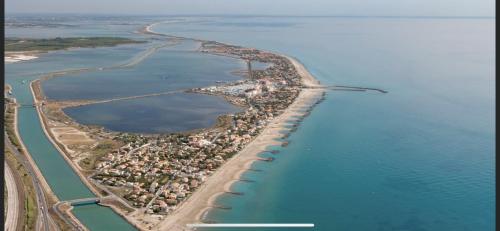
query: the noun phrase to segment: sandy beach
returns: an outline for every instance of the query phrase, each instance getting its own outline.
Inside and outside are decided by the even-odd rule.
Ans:
[[[6,52],[4,57],[5,63],[13,63],[22,61],[26,61],[38,58],[38,56],[37,56],[32,53],[18,52]]]
[[[314,78],[300,62],[290,57],[284,56],[290,60],[302,78],[303,83],[306,88],[302,89],[299,95],[291,105],[279,116],[274,119],[258,136],[236,155],[228,161],[204,182],[202,186],[195,192],[171,214],[154,228],[156,230],[191,230],[185,225],[201,222],[205,213],[211,208],[216,206],[214,203],[217,197],[229,191],[232,184],[237,181],[244,172],[248,170],[253,162],[258,160],[258,154],[266,150],[268,146],[282,144],[275,140],[284,136],[280,131],[286,130],[285,125],[289,124],[293,117],[298,116],[302,116],[306,113],[307,109],[312,107],[323,95],[324,89],[318,88],[307,88],[321,86],[319,82]]]
[[[302,84],[307,87],[321,87],[321,85],[319,81],[306,69],[304,65],[294,58],[281,54],[280,55],[288,59],[294,66],[298,74],[301,76]]]
[[[272,120],[260,134],[242,150],[236,155],[230,159],[217,170],[185,201],[181,203],[173,213],[168,215],[161,221],[155,220],[152,216],[148,218],[143,209],[138,209],[131,213],[121,211],[118,207],[111,207],[116,211],[137,227],[144,230],[149,229],[150,225],[155,224],[150,228],[153,230],[190,230],[185,224],[199,223],[203,221],[203,217],[209,209],[217,205],[214,204],[217,197],[229,191],[232,184],[237,181],[244,172],[248,170],[253,162],[259,160],[258,156],[261,152],[265,151],[267,146],[283,144],[276,140],[284,135],[281,132],[287,129],[286,125],[292,123],[300,117],[305,115],[311,107],[323,97],[324,89],[320,88],[321,84],[316,80],[298,60],[288,56],[282,55],[291,62],[300,76],[303,86],[299,94],[292,104],[280,115]],[[82,180],[97,196],[101,194],[88,180],[81,172],[80,168],[70,160],[63,150],[64,146],[60,147],[57,143],[53,136],[51,136],[52,130],[47,130],[43,115],[42,116],[38,106],[37,108],[42,126],[48,138],[54,145]],[[144,27],[144,31],[151,34],[158,34],[150,29],[154,24]],[[32,92],[36,105],[40,104],[33,89],[33,85],[31,85]],[[150,221],[145,223],[142,221]]]

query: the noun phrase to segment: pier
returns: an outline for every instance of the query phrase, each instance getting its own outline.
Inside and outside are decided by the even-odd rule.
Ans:
[[[365,87],[352,86],[338,85],[333,85],[329,86],[319,86],[309,87],[307,88],[320,89],[327,89],[337,91],[356,91],[363,92],[370,91],[374,91],[385,94],[386,93],[388,93],[388,91],[381,89],[377,88]]]
[[[249,60],[245,61],[247,62],[247,66],[249,79],[252,79],[252,68],[251,61]]]

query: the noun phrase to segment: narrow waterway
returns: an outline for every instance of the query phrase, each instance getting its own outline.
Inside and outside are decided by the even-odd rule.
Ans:
[[[114,47],[73,49],[68,50],[51,52],[41,55],[38,59],[5,65],[5,82],[11,85],[13,94],[19,104],[24,105],[19,108],[18,119],[19,132],[22,140],[53,191],[60,200],[65,200],[89,197],[93,196],[92,192],[88,189],[48,139],[43,131],[35,108],[31,107],[33,100],[29,85],[31,81],[51,72],[84,68],[113,67],[119,66],[125,68],[136,64],[144,59],[154,44],[149,43],[145,44],[122,45]],[[42,38],[85,36],[119,36],[140,39],[145,39],[141,34],[130,33],[146,23],[139,20],[135,23],[123,24],[122,19],[102,18],[97,17],[90,20],[83,20],[79,17],[57,18],[72,27],[44,27],[42,22],[46,19],[42,17],[37,19],[36,23],[40,22],[42,26],[36,28],[26,27],[5,27],[7,37]],[[91,231],[126,230],[137,230],[109,208],[97,205],[76,206],[71,212]],[[33,20],[28,16],[21,16],[18,20]]]
[[[128,47],[128,49],[121,47],[117,48],[100,48],[93,51],[85,49],[77,51],[71,51],[69,56],[67,52],[56,52],[43,56],[37,60],[21,63],[10,64],[6,65],[6,82],[12,86],[13,95],[21,106],[18,112],[18,126],[20,135],[26,147],[54,193],[61,201],[81,198],[94,197],[93,193],[87,188],[61,155],[48,139],[43,130],[35,108],[30,106],[34,104],[29,85],[30,81],[38,78],[44,73],[61,69],[49,69],[46,63],[64,63],[68,67],[80,68],[83,67],[96,67],[126,60],[141,51],[145,47]],[[110,208],[97,205],[90,205],[86,206],[77,206],[72,211],[75,216],[88,228],[93,231],[120,230],[136,230],[132,225],[111,210]],[[108,56],[109,59],[103,62],[98,62],[91,60],[84,62],[80,62],[80,57],[102,52],[112,53],[112,50],[117,51],[117,55],[114,57]],[[31,73],[26,70],[39,71],[39,73],[31,72]],[[58,68],[60,65],[53,65],[52,68]],[[36,68],[44,64],[44,68]],[[69,59],[62,59],[64,57]]]
[[[169,73],[176,73],[174,83],[181,83],[178,85],[159,83],[174,88],[182,88],[182,83],[192,84],[193,80],[201,81],[200,86],[219,80],[223,75],[230,79],[240,78],[229,72],[243,66],[240,61],[218,56],[199,54],[195,53],[191,41],[187,41],[163,48],[164,52],[159,54],[162,59],[158,60],[151,52],[163,42],[153,41],[147,44],[127,45],[115,47],[61,51],[44,54],[39,58],[31,61],[10,64],[6,65],[6,82],[12,86],[13,95],[21,106],[18,115],[18,123],[20,135],[27,148],[52,190],[61,201],[92,197],[95,196],[86,186],[46,136],[41,125],[37,112],[33,106],[33,98],[30,88],[30,82],[36,79],[56,73],[77,73],[83,76],[83,81],[89,81],[90,77],[110,69],[118,71],[122,75],[115,75],[113,80],[117,83],[130,82],[124,79],[125,75],[140,75],[140,80],[137,84],[147,81],[152,74],[138,71],[135,66],[157,64],[161,67],[150,67],[153,71]],[[86,227],[93,231],[108,230],[135,230],[135,228],[111,209],[100,205],[87,205],[83,206],[75,206],[72,212]],[[212,96],[195,95],[199,98],[193,102],[203,101],[207,107],[212,106],[204,112],[210,114],[215,118],[220,111],[214,111],[217,105]],[[189,66],[195,66],[201,70],[211,70],[211,72],[203,72],[191,74],[187,70]],[[184,61],[184,66],[172,65],[172,62],[176,64],[187,54],[194,59]],[[168,107],[167,103],[173,100],[171,96],[162,100],[161,107]],[[76,79],[68,74],[63,77],[52,79],[58,81],[68,79]],[[217,99],[221,107],[233,106],[224,101]],[[74,89],[66,95],[70,96],[80,91]],[[150,128],[158,128],[158,122],[151,123]],[[66,89],[69,85],[61,85],[56,89]],[[127,89],[126,93],[135,95],[138,93]],[[190,112],[186,112],[186,116],[197,116]],[[139,90],[152,88],[143,85]],[[147,107],[153,107],[152,103],[146,103]],[[165,59],[165,55],[170,55],[170,59]],[[203,58],[203,62],[197,62],[199,58]],[[223,110],[236,110],[231,107]],[[212,64],[210,68],[206,68],[207,64]],[[107,90],[109,86],[100,86]],[[186,118],[177,118],[179,122]],[[163,66],[171,61],[170,66]],[[44,88],[46,94],[51,92]],[[199,106],[191,106],[200,110]],[[103,76],[96,81],[102,81]],[[162,64],[164,69],[160,71]],[[152,97],[146,100],[156,99]],[[92,88],[92,84],[87,86]],[[168,129],[172,129],[171,125]]]

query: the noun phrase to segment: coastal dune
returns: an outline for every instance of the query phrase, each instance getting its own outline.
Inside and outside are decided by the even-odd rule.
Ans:
[[[300,62],[293,58],[283,55],[292,63],[301,77],[304,87],[295,100],[281,115],[272,120],[260,134],[242,150],[223,165],[198,189],[170,215],[163,221],[157,225],[156,230],[190,230],[186,224],[193,224],[202,222],[204,214],[210,209],[216,207],[215,201],[217,197],[229,191],[232,184],[237,181],[244,172],[248,170],[253,162],[258,160],[258,154],[266,150],[267,146],[278,145],[282,143],[276,140],[284,135],[280,132],[286,129],[286,125],[295,117],[300,116],[304,116],[311,107],[321,99],[325,90],[320,88],[313,88],[320,86],[319,81],[314,78]]]

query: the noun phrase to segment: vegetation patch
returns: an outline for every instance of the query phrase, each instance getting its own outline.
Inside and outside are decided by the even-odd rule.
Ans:
[[[9,139],[14,146],[20,151],[22,150],[20,143],[15,134],[14,122],[15,120],[15,105],[11,103],[7,103],[6,105],[6,109],[4,119],[4,127],[5,131],[7,134]]]
[[[103,156],[108,153],[115,149],[116,149],[120,146],[119,142],[111,140],[103,140],[91,150],[91,155],[88,156],[83,159],[79,162],[80,167],[81,167],[86,170],[93,170],[95,167],[96,161]]]
[[[144,43],[146,41],[141,41],[118,37],[78,37],[64,38],[56,37],[58,38],[45,39],[41,39],[9,38],[5,38],[4,46],[6,52],[17,52],[36,51],[43,52],[57,50],[61,50],[71,48],[88,48],[99,47],[114,46],[122,44]]]

